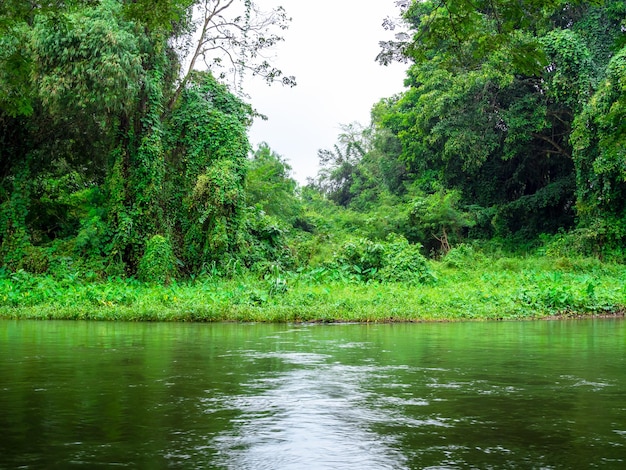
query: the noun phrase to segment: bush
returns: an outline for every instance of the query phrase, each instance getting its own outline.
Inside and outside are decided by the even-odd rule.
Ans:
[[[340,248],[336,256],[335,263],[336,267],[345,271],[350,274],[355,275],[363,280],[368,280],[374,278],[379,270],[384,266],[385,256],[385,248],[382,244],[363,238],[359,238],[344,243]]]
[[[137,276],[141,281],[161,284],[169,282],[175,274],[175,259],[170,241],[166,238],[160,235],[155,235],[147,242],[144,253],[138,265]]]
[[[279,264],[284,266],[291,267],[294,262],[292,254],[287,245],[286,238],[287,229],[282,221],[275,217],[270,216],[261,210],[254,208],[248,208],[244,225],[245,230],[239,238],[238,243],[240,250],[238,254],[241,258],[241,261],[248,267],[253,267],[260,264]]]
[[[403,237],[393,234],[384,242],[374,242],[370,240],[361,238],[344,243],[335,258],[334,267],[346,273],[353,279],[362,281],[375,280],[387,282],[430,283],[436,279],[427,261],[420,251],[422,247],[418,244],[411,244]]]
[[[435,281],[435,277],[426,258],[420,252],[421,248],[421,244],[410,244],[407,240],[402,237],[391,235],[386,244],[386,248],[385,265],[378,275],[379,279],[383,281],[398,282],[405,282],[413,284],[427,284]]]
[[[445,266],[459,269],[473,267],[475,264],[482,256],[474,250],[472,246],[465,244],[461,244],[456,247],[452,248],[445,256],[442,261]]]
[[[570,257],[568,258],[592,257],[611,262],[624,262],[626,259],[626,250],[623,249],[624,241],[617,233],[620,229],[616,223],[612,226],[607,226],[604,221],[600,221],[587,227],[581,228],[566,232],[562,231],[552,236],[543,236],[544,250],[546,255],[554,257]]]
[[[22,269],[28,273],[37,274],[42,274],[48,271],[50,263],[48,256],[44,249],[39,247],[29,246],[24,251],[24,255],[18,264],[18,269]]]

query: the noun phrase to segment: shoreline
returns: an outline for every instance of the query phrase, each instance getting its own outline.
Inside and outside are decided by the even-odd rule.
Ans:
[[[94,281],[29,274],[22,272],[0,277],[0,319],[46,319],[131,321],[322,323],[348,322],[369,323],[488,321],[537,319],[548,320],[590,318],[623,318],[626,312],[626,266],[572,261],[562,264],[567,268],[555,268],[556,264],[544,258],[474,262],[463,269],[449,267],[433,261],[434,280],[428,283],[339,281],[328,279],[315,280],[303,273],[285,273],[272,277],[259,278],[246,273],[234,278],[204,277],[164,285],[143,283],[130,279],[115,278],[104,281]]]
[[[166,309],[138,312],[133,312],[127,308],[88,308],[88,306],[75,306],[71,308],[48,305],[33,308],[15,307],[0,309],[0,320],[75,321],[133,322],[196,323],[265,323],[288,324],[380,324],[439,323],[486,322],[533,321],[571,321],[601,319],[625,319],[626,309],[622,307],[612,312],[577,312],[573,311],[522,316],[518,315],[504,315],[497,317],[472,317],[434,316],[430,315],[406,317],[396,316],[397,317],[369,315],[364,319],[353,312],[335,312],[333,316],[323,315],[316,316],[299,313],[294,310],[291,314],[282,310],[281,315],[269,315],[261,310],[252,311],[235,309],[231,311],[222,311],[222,316],[204,311],[182,311],[178,312]]]

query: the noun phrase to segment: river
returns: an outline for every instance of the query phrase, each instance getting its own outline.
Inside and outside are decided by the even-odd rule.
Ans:
[[[137,323],[33,321],[0,321],[0,468],[113,468],[292,469],[390,469],[533,468],[552,469],[626,468],[626,330],[623,318],[593,320],[426,324],[343,324],[321,325]]]

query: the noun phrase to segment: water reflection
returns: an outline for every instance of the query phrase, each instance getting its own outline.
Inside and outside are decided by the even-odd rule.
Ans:
[[[371,430],[372,423],[387,422],[389,418],[384,411],[367,405],[372,393],[366,386],[371,377],[379,372],[373,366],[349,366],[329,362],[330,356],[319,354],[286,353],[271,355],[292,367],[287,373],[249,383],[249,389],[259,392],[232,397],[222,397],[218,404],[214,398],[205,402],[210,413],[215,406],[232,407],[242,412],[234,428],[216,438],[215,443],[221,451],[217,462],[227,468],[284,469],[321,468],[397,469],[405,468],[405,458],[394,446],[396,438],[379,434]],[[257,354],[252,358],[266,357]]]

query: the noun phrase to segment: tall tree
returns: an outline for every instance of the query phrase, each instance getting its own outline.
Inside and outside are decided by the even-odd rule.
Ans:
[[[285,39],[279,34],[286,29],[291,20],[282,6],[264,13],[252,0],[199,0],[195,5],[192,24],[193,36],[186,35],[177,42],[177,49],[183,60],[183,72],[170,104],[173,105],[201,61],[203,66],[214,74],[220,80],[227,80],[237,91],[241,92],[242,78],[248,70],[255,76],[260,76],[270,83],[278,81],[285,85],[295,86],[295,77],[284,75],[282,71],[271,65],[264,55],[264,51],[273,47]]]
[[[369,129],[365,128],[359,123],[341,124],[341,132],[333,149],[318,149],[318,156],[321,167],[318,177],[318,186],[330,199],[342,206],[347,206],[352,198],[351,187],[355,179],[355,174],[358,170],[358,164],[362,158],[369,150],[371,145],[370,141],[371,133]]]
[[[261,52],[278,41],[289,20],[281,8],[265,14],[250,0],[80,0],[57,2],[6,2],[0,14],[0,243],[0,256],[6,261],[12,252],[11,268],[25,266],[26,253],[45,246],[47,254],[61,253],[107,265],[110,273],[134,273],[141,264],[143,273],[157,272],[142,262],[150,239],[155,250],[175,256],[183,270],[192,271],[228,252],[236,252],[244,203],[243,188],[248,148],[246,133],[254,112],[217,81],[229,79],[212,65],[224,64],[223,57],[213,56],[211,72],[197,73],[200,60],[218,51],[232,61],[225,70],[250,70],[270,81],[280,78],[286,85],[294,82],[261,58]],[[171,270],[171,259],[163,262]]]
[[[574,158],[577,170],[578,196],[577,208],[581,219],[581,226],[587,230],[587,234],[601,248],[610,250],[622,246],[626,235],[626,68],[626,48],[622,48],[610,61],[607,70],[606,76],[584,110],[576,119],[572,138],[574,145]]]
[[[494,227],[502,235],[519,232],[529,236],[570,226],[574,220],[575,183],[570,138],[574,117],[580,113],[602,74],[610,54],[606,45],[614,43],[621,21],[613,2],[598,6],[589,2],[567,2],[559,0],[484,0],[405,1],[405,18],[414,34],[384,45],[379,59],[384,62],[400,55],[413,62],[406,80],[410,87],[383,121],[403,143],[402,157],[416,176],[434,171],[445,186],[461,190],[464,202],[482,205],[491,216],[485,228]]]

